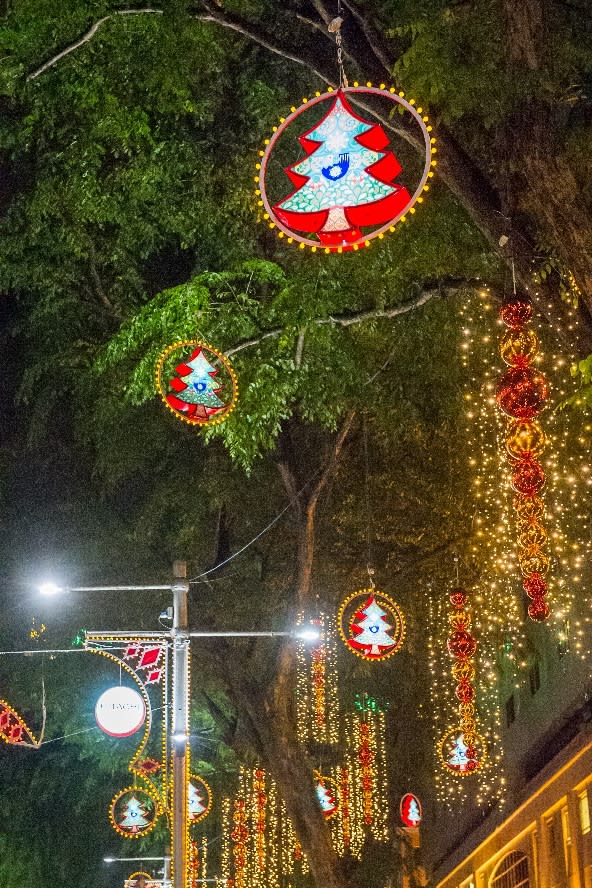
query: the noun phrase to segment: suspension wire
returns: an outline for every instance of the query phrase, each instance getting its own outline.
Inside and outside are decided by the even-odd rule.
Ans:
[[[341,32],[341,26],[343,22],[343,9],[342,0],[337,0],[337,15],[329,24],[328,29],[330,33],[334,33],[337,51],[337,62],[339,74],[339,88],[343,89],[349,86],[343,63],[342,37]]]
[[[363,440],[364,458],[365,480],[365,498],[366,520],[367,552],[367,570],[369,579],[372,589],[375,589],[374,576],[374,569],[372,561],[371,526],[370,498],[369,489],[369,466],[368,447],[367,424],[367,411],[363,412]]]

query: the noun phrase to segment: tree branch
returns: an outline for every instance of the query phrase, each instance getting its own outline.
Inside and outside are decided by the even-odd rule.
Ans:
[[[484,282],[475,280],[459,280],[423,291],[417,299],[412,302],[386,309],[371,309],[354,314],[340,315],[316,319],[310,323],[316,325],[332,325],[346,327],[372,320],[391,319],[419,308],[436,297],[442,297],[472,288],[477,288],[485,286]],[[226,351],[225,355],[229,357],[243,350],[257,345],[266,339],[278,336],[284,332],[284,328],[275,328],[257,337],[246,341]]]
[[[141,9],[125,9],[117,10],[97,20],[82,37],[69,45],[32,72],[26,78],[26,82],[30,82],[38,77],[47,70],[55,65],[63,58],[90,41],[102,25],[107,21],[116,16],[151,14],[163,15],[163,10],[152,8],[143,8]]]

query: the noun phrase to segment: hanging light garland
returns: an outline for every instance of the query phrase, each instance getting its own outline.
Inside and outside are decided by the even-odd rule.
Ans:
[[[310,621],[320,632],[319,642],[312,649],[299,639],[297,646],[297,673],[296,684],[297,728],[299,740],[304,743],[335,744],[339,741],[339,711],[336,633],[326,613],[322,613]],[[299,625],[305,621],[302,613],[298,620]]]
[[[496,395],[497,405],[510,420],[505,443],[512,468],[511,482],[516,495],[513,506],[517,515],[518,540],[519,544],[518,559],[524,577],[523,586],[531,601],[528,607],[529,618],[539,622],[548,619],[550,608],[545,598],[549,588],[544,578],[549,568],[550,560],[546,552],[547,532],[543,526],[544,504],[539,494],[545,482],[545,473],[538,459],[545,446],[545,435],[536,418],[544,406],[549,393],[549,386],[543,374],[531,365],[540,347],[535,332],[525,326],[533,315],[531,301],[514,298],[501,306],[500,318],[508,328],[500,343],[500,352],[503,359],[510,367],[500,381]]]
[[[450,773],[460,776],[466,776],[474,773],[483,766],[485,755],[484,741],[478,733],[475,715],[475,689],[473,683],[475,675],[474,657],[477,647],[477,641],[471,633],[472,620],[467,608],[468,596],[464,589],[456,588],[450,596],[450,602],[453,608],[448,614],[449,632],[447,640],[447,649],[449,654],[455,661],[452,667],[452,674],[457,683],[454,692],[458,705],[459,727],[449,729],[439,743],[438,750],[441,762]]]

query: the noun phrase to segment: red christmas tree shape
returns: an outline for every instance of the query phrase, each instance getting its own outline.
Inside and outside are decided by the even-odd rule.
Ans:
[[[167,394],[166,399],[172,408],[194,419],[206,421],[211,416],[217,413],[227,405],[216,395],[223,387],[214,378],[219,371],[208,362],[201,348],[197,347],[186,362],[179,364],[176,368],[177,377],[170,380],[169,385],[177,394]]]
[[[387,612],[378,605],[374,596],[370,595],[363,608],[355,613],[352,623],[351,630],[356,637],[348,640],[350,646],[363,652],[366,657],[381,657],[395,645],[395,641],[389,633],[393,628],[386,620]]]
[[[293,192],[273,207],[274,214],[290,229],[318,233],[321,244],[333,246],[350,244],[363,238],[359,227],[384,225],[399,216],[412,199],[406,188],[393,182],[402,169],[394,153],[385,150],[390,141],[381,126],[365,120],[354,113],[343,92],[339,89],[329,110],[319,123],[298,139],[307,156],[284,170],[296,188]]]

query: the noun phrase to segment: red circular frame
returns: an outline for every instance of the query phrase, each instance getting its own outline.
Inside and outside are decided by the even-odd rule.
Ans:
[[[330,87],[327,93],[317,94],[313,99],[305,99],[303,104],[293,110],[287,118],[280,118],[281,124],[266,143],[266,149],[260,152],[261,161],[257,163],[258,175],[258,194],[260,194],[260,203],[265,209],[264,218],[272,228],[278,228],[280,237],[287,236],[289,242],[298,241],[301,248],[308,246],[314,251],[320,249],[327,253],[342,252],[367,246],[371,240],[377,237],[382,238],[387,231],[393,232],[398,221],[405,221],[406,213],[415,213],[415,204],[423,199],[420,195],[428,189],[427,180],[436,161],[433,159],[435,138],[430,135],[431,126],[428,130],[428,119],[422,109],[415,108],[415,100],[406,101],[403,93],[397,93],[394,87],[388,89],[369,86],[353,86],[335,90]],[[424,168],[418,185],[413,194],[409,203],[391,220],[355,241],[342,246],[325,246],[318,241],[303,236],[288,228],[275,214],[266,193],[265,180],[268,162],[278,140],[292,123],[307,109],[327,100],[334,101],[339,92],[346,95],[359,94],[369,94],[381,96],[401,106],[411,114],[420,127],[425,147],[425,159]]]

